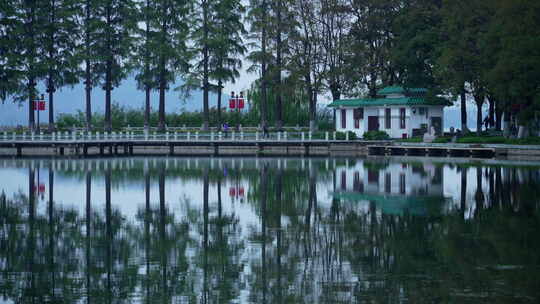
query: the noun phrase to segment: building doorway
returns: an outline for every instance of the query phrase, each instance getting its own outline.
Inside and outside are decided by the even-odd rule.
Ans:
[[[431,125],[434,129],[435,133],[435,135],[441,136],[442,134],[442,118],[440,117],[431,117]]]
[[[378,131],[379,129],[379,121],[378,116],[369,116],[368,119],[368,131]]]

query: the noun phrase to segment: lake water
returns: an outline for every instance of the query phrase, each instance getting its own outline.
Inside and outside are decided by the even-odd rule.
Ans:
[[[126,158],[100,159],[0,159],[0,303],[404,303],[539,303],[540,296],[540,167],[530,163],[481,163],[464,160],[405,158],[394,159],[322,158]]]

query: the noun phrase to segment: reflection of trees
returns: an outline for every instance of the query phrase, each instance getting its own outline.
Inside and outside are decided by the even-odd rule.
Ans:
[[[306,170],[274,168],[263,163],[259,173],[241,177],[249,183],[248,201],[243,205],[254,209],[259,221],[244,236],[240,226],[242,218],[231,211],[221,192],[227,181],[221,170],[213,170],[203,166],[192,174],[200,180],[198,195],[203,201],[190,203],[179,213],[173,197],[165,196],[167,173],[165,168],[143,172],[139,179],[147,191],[135,219],[123,218],[112,191],[117,175],[104,172],[105,191],[104,204],[91,205],[93,175],[86,171],[86,203],[80,215],[76,210],[64,209],[54,201],[56,175],[50,171],[49,200],[43,207],[37,206],[34,190],[34,168],[28,171],[28,194],[0,195],[0,295],[17,303],[65,302],[70,303],[127,303],[136,298],[143,303],[170,303],[181,299],[188,302],[221,303],[239,301],[242,290],[251,302],[279,303],[302,302],[327,303],[362,301],[371,302],[473,302],[511,301],[519,293],[523,302],[540,297],[538,265],[540,218],[537,190],[540,179],[538,171],[507,167],[483,167],[457,166],[456,182],[462,186],[456,197],[456,209],[447,214],[416,215],[407,213],[393,214],[382,212],[372,203],[363,207],[334,198],[327,204],[319,189],[333,175],[316,168]],[[151,181],[157,181],[159,202],[150,202]],[[465,216],[466,208],[476,211]]]

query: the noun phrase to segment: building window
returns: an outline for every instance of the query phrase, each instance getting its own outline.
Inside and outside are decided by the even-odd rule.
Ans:
[[[341,111],[341,127],[342,129],[346,129],[346,111],[347,110],[343,109]]]
[[[359,129],[360,127],[360,120],[363,119],[363,114],[364,116],[363,109],[364,108],[360,108],[358,109],[354,109],[353,115],[354,117],[354,125],[356,129]]]
[[[386,129],[391,129],[391,109],[385,109],[385,125]]]
[[[400,108],[400,127],[401,129],[405,129],[406,127],[406,109],[404,108]]]

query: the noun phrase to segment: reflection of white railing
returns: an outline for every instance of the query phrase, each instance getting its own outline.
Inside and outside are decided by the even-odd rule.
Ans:
[[[70,132],[56,132],[45,134],[41,131],[39,134],[31,132],[31,133],[24,132],[20,133],[12,132],[3,132],[0,137],[0,141],[9,142],[33,142],[37,141],[48,142],[85,141],[104,141],[108,142],[123,141],[165,141],[169,142],[180,141],[282,141],[337,141],[336,136],[336,132],[320,132],[316,133],[308,132],[292,132],[288,131],[278,132],[256,132],[234,131],[226,132],[222,131],[216,132],[213,131],[209,132],[172,132],[168,131],[164,133],[150,132],[145,131],[141,133],[133,131],[94,132],[78,131]],[[349,141],[348,133],[344,141]]]

